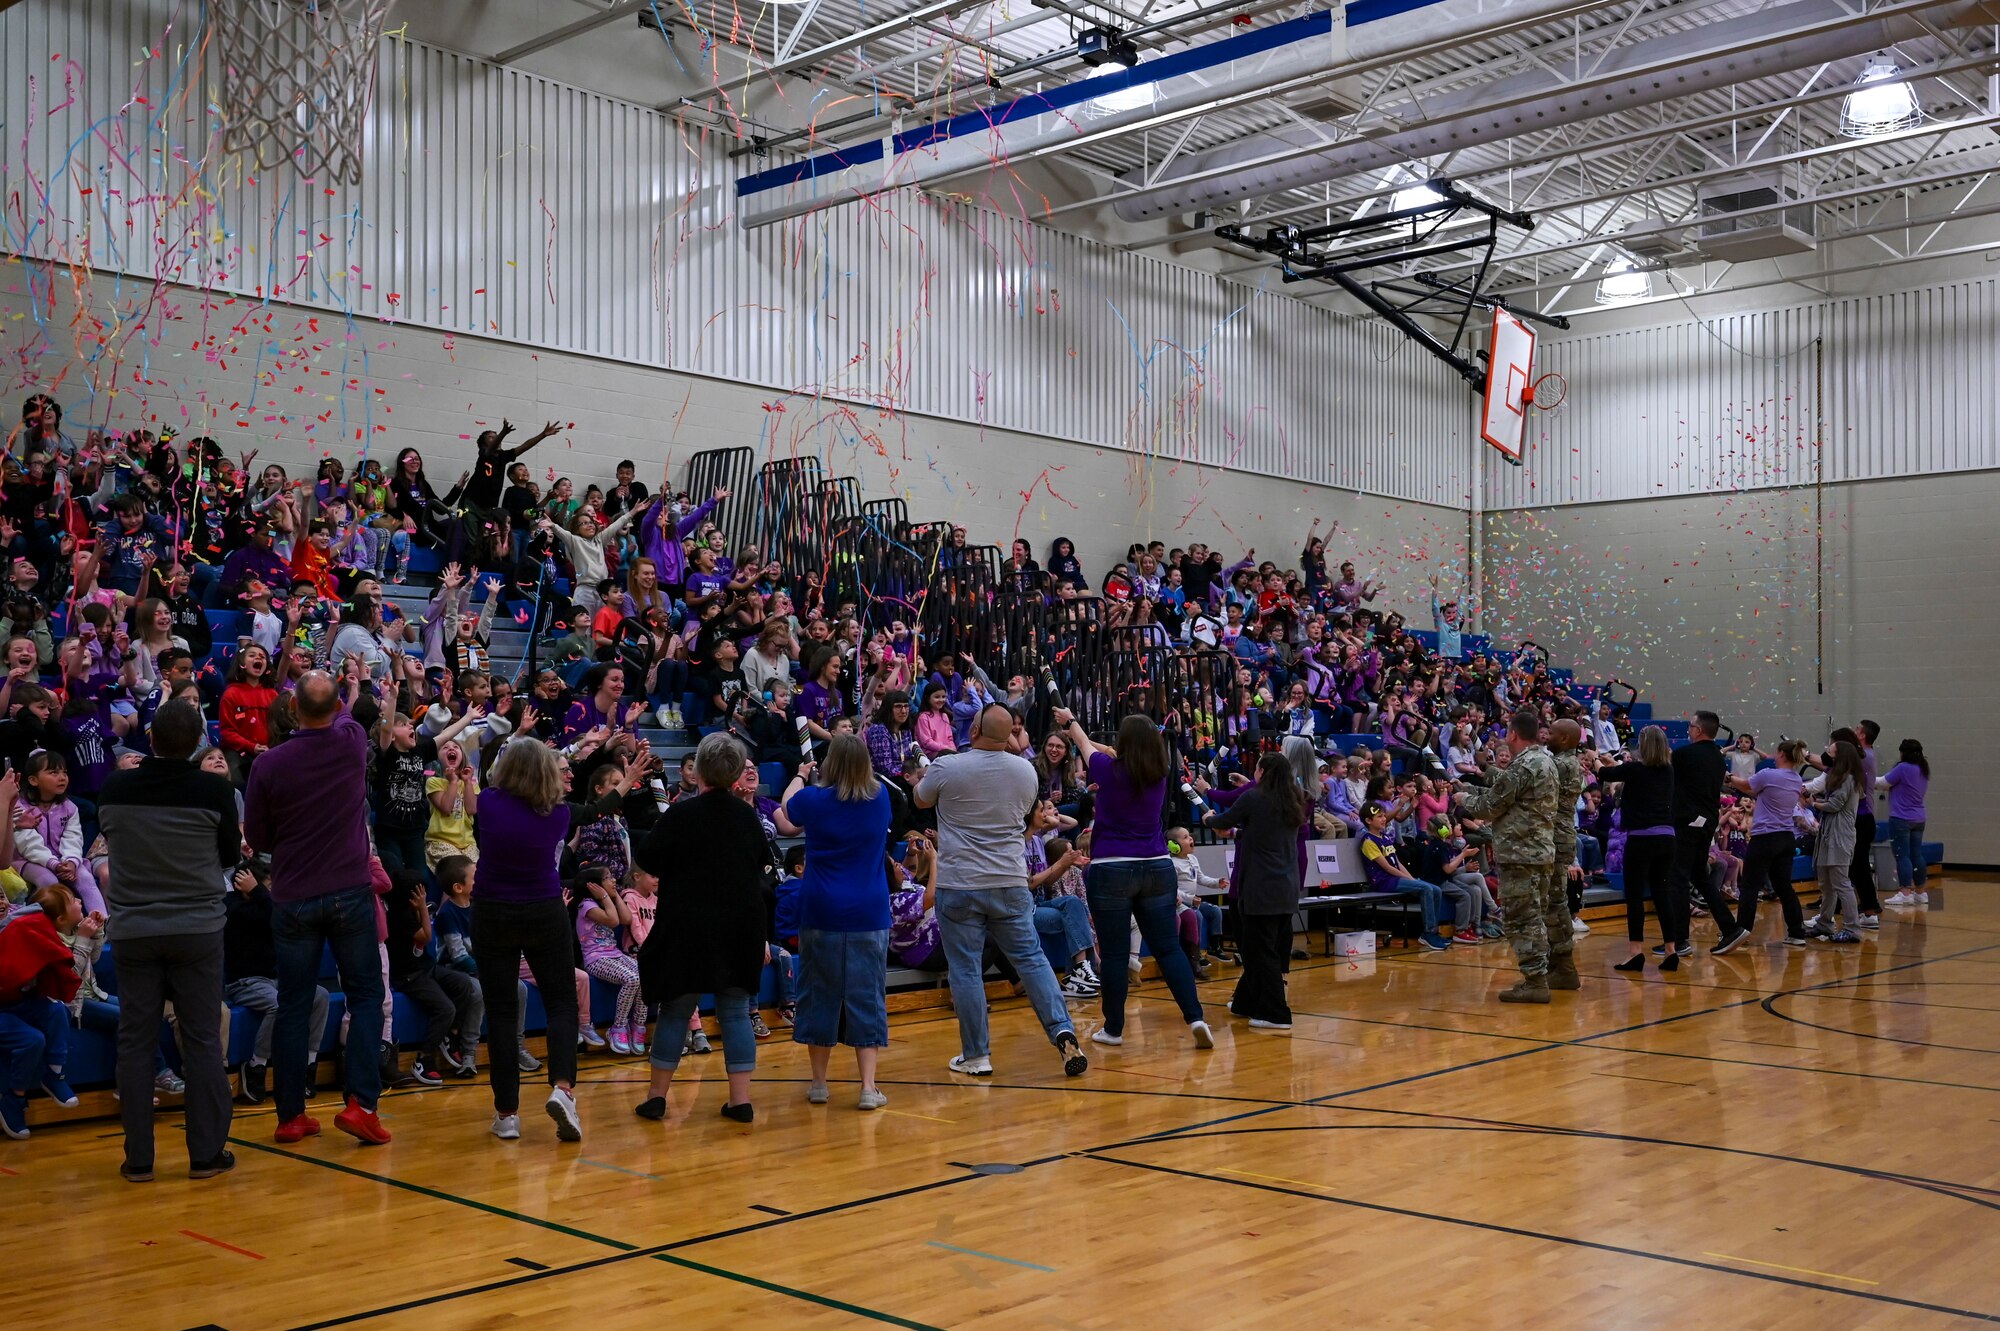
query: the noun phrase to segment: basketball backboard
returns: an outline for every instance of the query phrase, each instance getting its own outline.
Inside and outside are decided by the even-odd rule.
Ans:
[[[1525,323],[1503,309],[1494,308],[1486,383],[1482,400],[1481,437],[1515,465],[1521,464],[1524,444],[1526,410],[1530,402],[1536,333]]]

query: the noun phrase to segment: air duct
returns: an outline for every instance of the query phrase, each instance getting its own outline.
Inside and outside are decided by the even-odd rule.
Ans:
[[[1501,140],[1870,52],[1925,34],[1928,26],[1965,27],[1994,21],[1988,3],[1919,2],[1896,5],[1891,16],[1855,20],[1819,3],[1791,3],[1612,50],[1584,80],[1565,82],[1554,72],[1540,68],[1423,101],[1423,122],[1404,131],[1315,150],[1322,137],[1303,127],[1271,132],[1175,162],[1151,185],[1140,172],[1121,179],[1140,188],[1117,199],[1116,214],[1129,222],[1199,210],[1373,171]]]
[[[904,186],[930,184],[1003,165],[1009,157],[1058,145],[1084,132],[1083,105],[1141,84],[1155,85],[1152,103],[1091,118],[1086,129],[1093,134],[1173,119],[1231,97],[1242,99],[1421,48],[1482,37],[1499,28],[1542,22],[1613,7],[1613,0],[1380,0],[1356,0],[1338,14],[1325,10],[1141,63],[1131,69],[1078,81],[881,139],[863,141],[742,177],[735,183],[740,226],[762,226]]]

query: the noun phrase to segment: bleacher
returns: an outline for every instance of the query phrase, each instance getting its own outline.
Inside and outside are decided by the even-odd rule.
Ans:
[[[751,474],[752,451],[743,447],[698,453],[689,462],[686,489],[698,499],[720,484],[732,490],[716,519],[738,544],[752,541],[780,560],[795,580],[790,589],[802,602],[807,570],[826,570],[828,603],[852,600],[868,628],[910,619],[912,603],[929,653],[971,651],[997,680],[1047,669],[1089,730],[1109,734],[1127,709],[1221,695],[1235,665],[1229,654],[1162,647],[1105,625],[1095,600],[1049,604],[1038,588],[1015,588],[1003,582],[998,546],[967,546],[947,555],[945,544],[953,524],[910,520],[901,500],[863,502],[856,480],[822,476],[814,458],[770,463]],[[1388,920],[1395,932],[1413,934],[1410,903],[1344,880],[1307,883],[1308,910],[1341,919]],[[529,663],[533,604],[509,595],[492,619],[490,646],[494,672],[517,675]],[[704,700],[691,692],[681,700],[686,729],[642,728],[639,733],[673,770],[708,725]],[[435,590],[441,561],[431,550],[412,553],[410,584],[385,586],[386,599],[408,618],[420,619]],[[72,1032],[71,1081],[82,1088],[111,1082],[115,1055],[111,1039],[78,1029]],[[247,613],[218,609],[207,613],[221,657],[248,628]],[[253,1013],[233,1010],[228,1055],[232,1067],[249,1057],[258,1021]],[[399,1046],[413,1046],[422,1036],[422,1020],[407,999],[397,996],[392,1034]],[[321,978],[331,996],[325,1055],[337,1046],[344,1004],[328,952]],[[898,968],[889,972],[891,991],[942,990],[942,974]],[[1659,724],[1677,744],[1688,739],[1686,721],[1654,718],[1650,702],[1635,701],[1626,709],[1635,725]],[[1585,890],[1586,910],[1623,902],[1623,875],[1614,873]],[[594,1023],[607,1025],[615,1009],[616,987],[591,979]],[[1379,734],[1329,734],[1322,737],[1341,753],[1384,746]],[[1461,634],[1465,655],[1513,656],[1485,634]],[[1550,666],[1551,677],[1581,700],[1595,693],[1567,668]],[[116,994],[115,946],[106,944],[97,966],[101,984]],[[525,1031],[534,1036],[546,1028],[539,993],[530,986]],[[767,793],[776,796],[784,768],[765,763],[759,773]],[[1049,699],[1038,689],[1031,730],[1046,730]],[[1812,881],[1811,858],[1801,855],[1794,863],[1794,880]],[[774,976],[767,965],[759,1006],[774,1002]],[[1405,630],[1435,652],[1438,636],[1429,630]],[[1942,844],[1923,845],[1926,863],[1942,862]],[[473,604],[483,604],[489,588],[482,578],[473,584]]]

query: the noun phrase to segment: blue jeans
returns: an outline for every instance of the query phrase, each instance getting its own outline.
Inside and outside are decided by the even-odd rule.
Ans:
[[[742,989],[725,989],[714,995],[716,1015],[724,1048],[726,1072],[734,1073],[755,1071],[757,1046],[751,1023],[754,995]],[[654,1041],[648,1051],[652,1067],[673,1072],[681,1061],[685,1034],[702,997],[697,994],[682,994],[663,1002]]]
[[[1212,949],[1216,941],[1222,935],[1223,915],[1220,905],[1204,900],[1196,902],[1195,907],[1201,919],[1203,946],[1205,950]]]
[[[1052,967],[1059,972],[1068,972],[1078,955],[1089,951],[1093,945],[1089,908],[1082,899],[1064,895],[1038,902],[1035,908],[1035,928]]]
[[[1603,868],[1603,851],[1598,839],[1592,835],[1580,833],[1576,836],[1576,862],[1587,874],[1596,872]]]
[[[280,1123],[305,1112],[305,1070],[317,1051],[307,1048],[322,951],[330,944],[350,1022],[342,1065],[346,1092],[371,1111],[380,1098],[383,980],[376,930],[373,888],[362,886],[304,900],[274,902],[272,927],[277,967],[278,1005],[273,1034],[276,1106]]]
[[[1026,885],[1000,889],[941,889],[936,895],[936,911],[961,1038],[961,1054],[969,1060],[990,1054],[990,1036],[983,976],[984,943],[990,936],[1026,986],[1029,1000],[1051,1043],[1075,1031],[1062,994],[1033,927],[1034,901]]]
[[[1895,859],[1899,888],[1923,889],[1927,882],[1927,871],[1922,852],[1922,839],[1927,824],[1923,822],[1910,822],[1892,817],[1889,821],[1889,839]]]
[[[888,1041],[886,998],[887,930],[839,932],[805,929],[800,932],[799,979],[793,1041],[811,1046],[887,1047]]]
[[[1444,890],[1437,885],[1414,878],[1403,881],[1403,890],[1417,892],[1420,896],[1424,933],[1437,933],[1443,923],[1454,918],[1454,911],[1446,902]]]
[[[1201,1020],[1203,1013],[1191,964],[1179,941],[1177,879],[1170,860],[1163,856],[1155,860],[1091,864],[1085,869],[1086,892],[1101,951],[1101,999],[1106,1033],[1121,1035],[1129,980],[1130,929],[1134,919],[1187,1023]]]
[[[31,996],[16,1003],[0,1006],[0,1064],[7,1069],[4,1090],[25,1095],[42,1082],[45,1070],[60,1072],[67,1058],[70,1027],[67,1007],[42,996]]]

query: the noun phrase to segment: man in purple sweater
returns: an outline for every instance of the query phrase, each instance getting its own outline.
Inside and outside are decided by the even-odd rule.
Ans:
[[[383,986],[366,821],[369,742],[364,728],[340,706],[334,679],[317,669],[302,676],[294,693],[299,728],[253,764],[245,796],[244,832],[251,848],[271,855],[274,941],[277,965],[278,1006],[273,1031],[278,1142],[295,1142],[319,1132],[319,1122],[305,1113],[305,1074],[310,1013],[323,949],[331,946],[350,1020],[345,1057],[346,1102],[334,1125],[367,1144],[384,1144],[391,1138],[378,1119]]]

